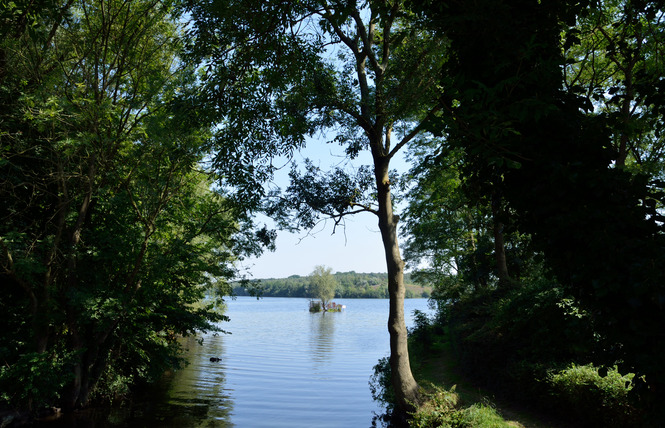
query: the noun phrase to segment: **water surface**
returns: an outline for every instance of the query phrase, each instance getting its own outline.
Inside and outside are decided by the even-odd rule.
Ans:
[[[308,313],[308,300],[297,298],[267,298],[259,300],[249,297],[239,297],[228,302],[228,315],[232,320],[220,326],[233,334],[205,334],[202,346],[192,340],[187,342],[189,366],[175,373],[167,384],[148,402],[115,412],[91,426],[100,427],[267,427],[369,427],[374,413],[382,413],[371,397],[368,382],[377,361],[389,353],[389,339],[387,329],[388,299],[339,299],[334,301],[347,306],[343,313]],[[411,314],[414,309],[427,310],[427,299],[406,299],[407,326],[411,324]],[[221,362],[210,362],[211,357],[221,358]]]

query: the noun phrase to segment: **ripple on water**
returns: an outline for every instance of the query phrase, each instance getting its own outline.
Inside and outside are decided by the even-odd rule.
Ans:
[[[187,341],[189,366],[175,373],[166,387],[156,390],[153,397],[128,409],[114,411],[102,417],[90,417],[95,423],[77,421],[57,425],[69,428],[83,426],[94,428],[119,427],[135,428],[142,427],[186,428],[211,427],[268,427],[272,428],[327,427],[370,427],[373,412],[381,412],[369,393],[368,383],[374,364],[388,353],[389,346],[386,322],[388,306],[386,300],[336,300],[348,307],[343,313],[311,314],[307,311],[307,299],[267,299],[239,298],[228,305],[231,322],[222,326],[233,335],[205,335],[202,347],[194,340]],[[426,300],[407,300],[406,314],[410,316],[413,308],[426,310]],[[221,362],[210,362],[211,357],[221,358]]]

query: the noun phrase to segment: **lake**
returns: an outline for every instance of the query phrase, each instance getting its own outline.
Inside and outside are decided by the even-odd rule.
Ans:
[[[194,340],[187,341],[189,366],[175,373],[147,402],[101,414],[89,412],[85,427],[292,427],[370,427],[374,413],[380,414],[382,410],[372,399],[368,384],[374,366],[379,359],[389,354],[389,339],[387,329],[388,299],[336,299],[336,303],[347,305],[340,313],[308,313],[308,299],[294,298],[263,298],[239,297],[228,302],[227,314],[232,320],[221,327],[232,334],[204,334],[202,346]],[[411,316],[414,309],[427,311],[427,299],[406,299],[407,326],[412,324]],[[80,416],[77,423],[63,420],[56,425],[67,426],[82,426]],[[221,358],[221,362],[210,362],[211,357]]]

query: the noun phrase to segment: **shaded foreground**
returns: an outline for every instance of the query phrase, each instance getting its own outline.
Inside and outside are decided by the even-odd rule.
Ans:
[[[263,427],[311,427],[314,420],[318,427],[369,427],[374,413],[380,413],[380,408],[372,399],[367,383],[374,363],[388,353],[388,340],[385,323],[387,299],[338,300],[348,308],[338,313],[308,313],[308,299],[267,298],[258,301],[254,298],[240,297],[229,303],[228,314],[232,320],[226,328],[232,331],[231,335],[203,335],[203,346],[194,341],[188,342],[190,365],[183,370],[175,372],[154,390],[148,390],[148,400],[137,399],[126,407],[109,411],[89,411],[76,413],[72,418],[50,423],[48,427],[71,427],[84,425],[96,428],[163,426],[184,428],[240,426]],[[425,299],[411,299],[406,302],[408,315],[415,309],[426,310]],[[221,358],[220,362],[210,362],[211,357]],[[409,315],[407,325],[413,324]]]

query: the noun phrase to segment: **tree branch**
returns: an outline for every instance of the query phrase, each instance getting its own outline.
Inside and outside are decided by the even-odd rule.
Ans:
[[[392,149],[388,155],[389,158],[392,158],[400,150],[414,138],[423,130],[426,123],[435,116],[436,113],[440,111],[443,107],[443,102],[441,101],[436,105],[429,111],[424,119],[408,134],[402,138],[398,144]]]

